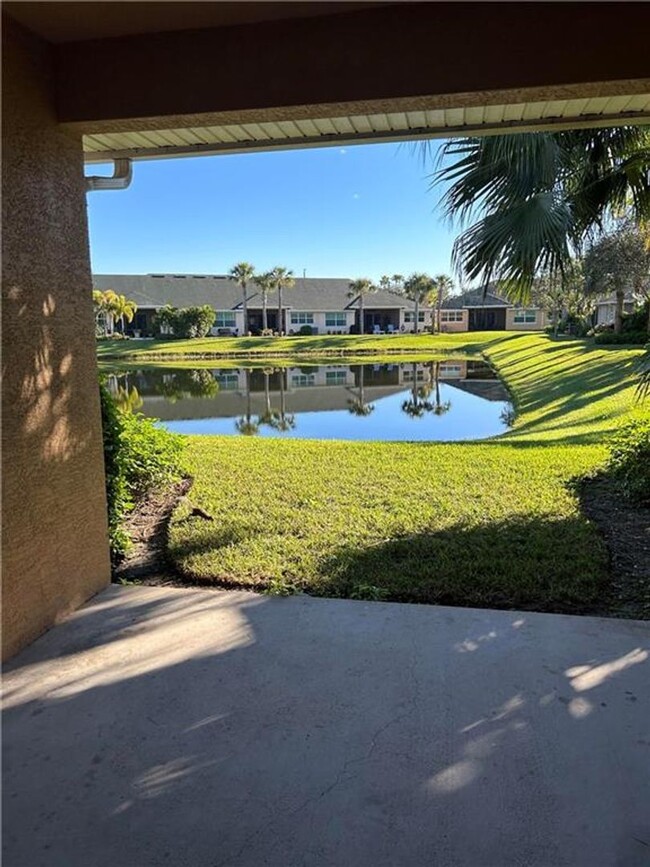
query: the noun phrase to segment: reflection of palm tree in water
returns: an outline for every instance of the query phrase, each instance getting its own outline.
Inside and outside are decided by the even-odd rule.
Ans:
[[[259,423],[252,420],[250,376],[250,370],[245,370],[247,406],[247,410],[245,415],[236,420],[235,425],[237,431],[243,435],[251,436],[256,435],[259,431]]]
[[[273,368],[265,368],[263,372],[265,380],[265,412],[258,417],[258,424],[275,428],[278,417],[278,412],[271,407],[270,388],[270,374],[274,372]]]
[[[413,418],[419,418],[423,416],[425,412],[429,412],[433,410],[433,406],[427,399],[431,390],[431,385],[427,384],[419,385],[417,377],[417,362],[412,363],[412,377],[411,396],[402,403],[402,411]]]
[[[357,398],[348,401],[349,412],[357,416],[362,417],[370,415],[374,410],[374,405],[366,403],[364,389],[364,377],[365,365],[359,365],[359,381],[358,385],[359,393]]]
[[[440,362],[436,361],[431,363],[431,377],[435,384],[435,401],[432,412],[437,416],[444,415],[451,407],[451,401],[441,402],[440,395]]]
[[[294,414],[286,414],[285,397],[285,382],[286,370],[279,368],[280,395],[280,412],[275,414],[272,425],[275,429],[281,432],[286,432],[295,428],[296,423]]]

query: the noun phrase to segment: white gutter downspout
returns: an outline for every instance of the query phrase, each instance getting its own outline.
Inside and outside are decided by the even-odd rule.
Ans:
[[[114,168],[113,175],[109,177],[103,176],[85,176],[86,187],[86,191],[111,190],[122,190],[128,188],[132,179],[132,162],[131,158],[120,158],[114,160]]]

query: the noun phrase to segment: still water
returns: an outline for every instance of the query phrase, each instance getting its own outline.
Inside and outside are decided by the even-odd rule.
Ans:
[[[490,366],[479,360],[450,359],[400,363],[275,367],[271,361],[268,366],[182,369],[160,366],[141,369],[105,368],[109,388],[122,405],[156,418],[170,430],[186,434],[242,435],[283,438],[404,441],[450,441],[483,439],[505,432],[514,417],[507,390]]]

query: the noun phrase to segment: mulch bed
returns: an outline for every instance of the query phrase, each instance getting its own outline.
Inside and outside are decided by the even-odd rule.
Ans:
[[[643,619],[650,619],[650,508],[635,505],[624,499],[614,480],[602,476],[586,480],[578,490],[582,510],[595,525],[605,541],[610,557],[610,597],[604,601],[603,610],[597,610],[594,614]]]
[[[134,581],[149,585],[178,585],[180,582],[166,556],[167,535],[169,522],[177,504],[190,490],[192,482],[189,477],[161,491],[153,492],[134,509],[125,522],[125,528],[134,543],[129,552],[113,570],[113,581],[118,583]]]

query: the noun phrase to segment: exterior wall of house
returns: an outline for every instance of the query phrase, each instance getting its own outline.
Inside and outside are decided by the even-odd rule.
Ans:
[[[63,133],[55,122],[52,61],[47,45],[8,19],[3,22],[3,204],[3,302],[2,306],[3,374],[3,658],[10,656],[109,583],[110,577],[103,459],[81,137]]]
[[[243,311],[235,310],[227,310],[215,309],[215,323],[210,331],[213,336],[217,336],[220,328],[230,328],[240,336],[245,335],[244,326],[244,315]],[[220,320],[220,314],[222,318]]]
[[[336,311],[314,311],[294,309],[288,311],[286,315],[287,321],[287,330],[289,334],[292,331],[298,333],[303,324],[308,324],[317,330],[318,334],[348,334],[350,328],[355,322],[356,310]],[[345,317],[345,324],[337,326],[333,325],[327,325],[327,314],[336,313],[337,315]],[[311,316],[312,321],[304,323],[300,322],[296,323],[292,322],[292,314],[298,315],[306,313]]]
[[[414,311],[410,310],[400,309],[400,330],[406,333],[410,333],[414,331]],[[418,331],[431,331],[432,319],[433,311],[429,308],[420,308],[419,315]]]
[[[546,327],[547,321],[547,317],[544,311],[539,308],[526,308],[535,312],[535,319],[531,322],[516,322],[515,319],[518,313],[521,314],[522,311],[515,308],[508,308],[506,311],[506,330],[515,331],[530,331],[541,330]]]
[[[440,330],[443,332],[463,332],[468,331],[468,321],[469,313],[468,309],[463,309],[459,311],[445,311],[444,308],[441,312]],[[461,321],[446,321],[445,314],[446,312],[455,314],[459,312],[463,315]]]
[[[616,304],[613,302],[601,302],[597,304],[596,321],[596,325],[613,325],[615,321]],[[624,304],[624,313],[627,314],[634,311],[634,306],[633,302],[627,301]]]

